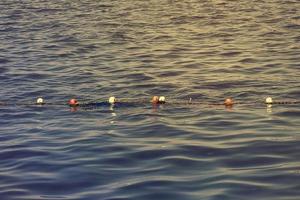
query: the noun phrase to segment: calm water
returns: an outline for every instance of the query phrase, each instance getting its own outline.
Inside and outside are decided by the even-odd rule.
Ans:
[[[201,1],[183,0],[152,0],[148,1],[126,0],[79,1],[41,0],[2,0],[0,4],[0,102],[23,103],[34,102],[37,96],[43,96],[48,102],[61,104],[74,97],[82,101],[104,99],[112,95],[123,98],[149,98],[153,95],[164,95],[169,99],[185,100],[191,98],[206,102],[222,102],[224,98],[230,96],[239,101],[254,102],[263,100],[267,95],[279,100],[300,100],[300,2],[296,0],[257,0],[249,1],[205,0]],[[62,105],[42,106],[0,106],[0,200],[54,200],[61,199],[76,200],[80,199],[97,200],[200,200],[238,200],[243,199],[298,200],[300,196],[300,105],[278,105],[267,109],[263,104],[239,105],[227,110],[222,106],[210,106],[205,104],[196,106],[180,105],[167,105],[157,108],[147,105],[111,109],[106,107],[73,111]]]

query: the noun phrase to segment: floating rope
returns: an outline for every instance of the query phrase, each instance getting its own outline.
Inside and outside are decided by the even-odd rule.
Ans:
[[[18,103],[12,104],[0,102],[0,106],[8,106],[12,105],[17,106],[48,105],[60,105],[64,106],[67,105],[71,107],[90,107],[113,106],[137,106],[143,104],[148,104],[157,105],[164,104],[173,105],[171,104],[180,105],[203,105],[222,106],[231,107],[235,105],[244,105],[265,104],[271,106],[275,104],[300,104],[300,101],[273,101],[272,97],[267,97],[263,103],[263,101],[249,102],[237,102],[230,98],[225,99],[224,102],[218,103],[206,103],[202,101],[198,101],[191,98],[188,100],[182,101],[184,100],[166,101],[166,96],[153,96],[151,100],[147,99],[118,99],[112,96],[106,101],[99,101],[79,102],[75,99],[71,99],[66,103],[55,102],[46,103],[42,97],[37,98],[35,103]]]

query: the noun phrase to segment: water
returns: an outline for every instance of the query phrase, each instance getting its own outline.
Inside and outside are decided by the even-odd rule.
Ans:
[[[0,3],[0,66],[1,102],[33,103],[38,96],[42,96],[48,102],[61,104],[74,97],[80,101],[106,99],[112,95],[123,98],[149,98],[154,95],[164,95],[169,100],[186,100],[190,98],[205,102],[223,102],[224,98],[231,96],[238,101],[250,102],[252,105],[238,105],[228,110],[222,106],[196,105],[167,105],[157,108],[147,105],[111,109],[107,107],[72,110],[64,105],[34,106],[9,105],[0,107],[0,197],[5,200],[76,199],[102,200],[149,199],[208,200],[259,199],[286,200],[299,199],[300,153],[299,118],[300,112],[299,105],[278,105],[268,108],[261,104],[252,104],[269,96],[279,100],[299,100],[300,54],[300,3],[296,0],[235,1],[217,0],[198,1],[154,0],[146,1],[124,0],[83,1],[5,0]]]

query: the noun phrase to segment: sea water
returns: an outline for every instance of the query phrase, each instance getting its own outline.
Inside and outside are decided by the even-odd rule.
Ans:
[[[132,200],[239,200],[243,199],[298,200],[300,195],[300,104],[264,106],[264,99],[269,96],[278,101],[296,101],[300,99],[299,86],[300,70],[300,2],[296,0],[257,0],[249,1],[205,0],[201,1],[185,0],[151,0],[147,1],[129,0],[75,1],[13,0],[1,0],[0,5],[0,96],[0,199],[7,200],[80,200]],[[190,98],[198,104],[168,104],[153,106],[149,103],[134,106],[112,107],[108,106],[72,109],[65,105],[70,98],[76,98],[79,102],[107,100],[110,96],[138,101],[142,99],[151,99],[153,95],[166,96],[167,101],[187,102]],[[228,97],[245,104],[234,105],[232,109],[210,104],[223,102]],[[37,97],[43,97],[47,103],[43,106],[33,105]]]

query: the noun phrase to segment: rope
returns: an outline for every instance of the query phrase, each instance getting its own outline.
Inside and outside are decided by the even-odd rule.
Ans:
[[[270,97],[266,97],[265,101],[243,102],[239,101],[235,101],[231,98],[227,98],[224,102],[207,102],[196,100],[194,100],[191,98],[187,100],[173,100],[167,101],[164,96],[157,97],[159,96],[153,96],[150,100],[145,98],[141,99],[130,98],[116,99],[115,97],[111,97],[107,100],[91,100],[80,102],[75,99],[71,99],[67,102],[47,102],[42,98],[40,97],[36,99],[36,102],[20,102],[14,103],[0,102],[0,107],[7,106],[32,106],[36,105],[45,106],[59,106],[82,107],[91,107],[114,106],[125,106],[132,107],[130,106],[150,105],[159,105],[163,104],[174,105],[199,105],[218,106],[222,106],[231,107],[235,105],[259,105],[263,104],[270,105],[300,104],[300,101],[275,101]]]

